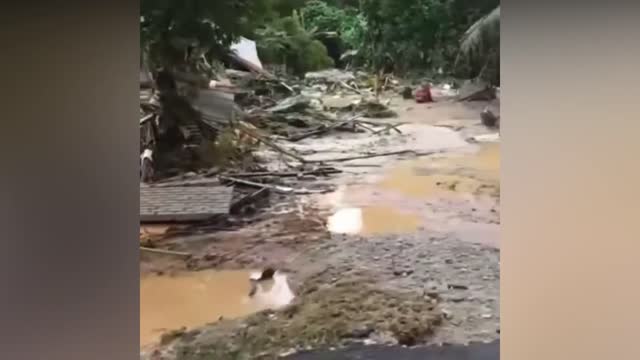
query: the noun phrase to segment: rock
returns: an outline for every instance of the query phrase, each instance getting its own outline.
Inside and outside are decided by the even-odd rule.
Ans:
[[[480,115],[481,119],[483,125],[489,128],[499,128],[500,122],[500,118],[496,115],[487,107],[482,111]]]
[[[394,270],[393,273],[396,276],[400,276],[405,277],[412,274],[414,271],[410,269],[397,269],[399,270]]]
[[[445,319],[451,319],[453,316],[452,312],[450,310],[446,309],[443,309],[441,310]]]
[[[449,284],[448,287],[449,289],[458,290],[468,290],[468,287],[464,285],[453,284]]]
[[[405,99],[411,99],[413,96],[413,91],[411,87],[405,87],[402,91],[402,97]]]
[[[430,291],[425,294],[425,295],[430,298],[433,299],[440,299],[440,297],[439,293],[432,291]]]
[[[463,301],[467,300],[467,298],[463,296],[461,297],[451,297],[447,298],[447,300],[455,303],[463,302]]]
[[[363,339],[368,337],[372,334],[374,330],[372,327],[366,326],[360,326],[350,331],[349,337],[357,339]]]

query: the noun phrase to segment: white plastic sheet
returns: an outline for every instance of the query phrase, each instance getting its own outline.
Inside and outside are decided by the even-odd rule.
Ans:
[[[262,64],[258,56],[256,45],[254,41],[242,37],[239,41],[231,46],[231,50],[235,52],[238,56],[247,61],[253,64],[258,68],[263,69]]]

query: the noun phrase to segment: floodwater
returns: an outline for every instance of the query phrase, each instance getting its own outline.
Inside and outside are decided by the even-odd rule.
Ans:
[[[484,184],[488,182],[499,183],[500,158],[499,143],[490,143],[482,146],[477,153],[461,155],[456,154],[438,159],[432,159],[426,158],[404,162],[399,166],[391,170],[379,184],[383,189],[397,191],[411,197],[422,197],[447,196],[454,192],[464,194],[474,194]]]
[[[386,233],[403,233],[416,231],[420,224],[420,218],[415,214],[401,212],[389,207],[375,206],[355,208],[344,208],[339,210],[328,219],[328,228],[330,232],[345,234],[357,234],[372,235]]]
[[[338,209],[327,219],[328,230],[334,233],[367,235],[414,232],[425,225],[425,219],[430,222],[429,226],[437,226],[437,222],[442,220],[434,218],[435,213],[425,213],[425,202],[454,199],[478,200],[480,196],[499,197],[500,157],[500,143],[482,143],[475,152],[458,152],[436,157],[426,157],[403,161],[385,171],[380,180],[372,184],[360,184],[348,186],[332,198],[333,206]],[[459,236],[474,242],[495,244],[499,226],[495,224],[461,225]]]
[[[164,332],[185,328],[190,329],[214,322],[222,318],[236,318],[270,308],[277,308],[289,304],[294,296],[287,282],[286,275],[276,272],[273,279],[259,283],[254,295],[250,297],[251,283],[249,278],[257,278],[260,272],[244,271],[216,271],[206,270],[185,273],[174,276],[151,275],[142,277],[140,283],[140,340],[142,346],[158,341]]]
[[[140,225],[140,241],[148,241],[157,238],[161,238],[169,231],[170,227],[169,225]]]

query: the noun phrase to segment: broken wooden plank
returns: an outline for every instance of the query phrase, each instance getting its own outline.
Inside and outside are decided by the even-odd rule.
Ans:
[[[261,177],[269,176],[282,177],[294,177],[312,175],[325,175],[341,173],[341,170],[329,167],[330,168],[322,168],[314,170],[295,172],[272,172],[268,171],[258,172],[234,173],[225,174],[236,178]]]
[[[319,160],[310,160],[307,162],[312,163],[339,162],[349,161],[353,160],[364,159],[379,157],[398,155],[409,154],[413,154],[417,156],[426,156],[438,153],[439,152],[425,152],[421,153],[414,150],[403,150],[399,151],[389,152],[383,153],[369,154],[363,155],[346,157],[329,159]]]
[[[255,182],[247,180],[235,178],[227,176],[218,176],[221,180],[225,180],[236,183],[258,188],[266,188],[282,194],[294,194],[299,195],[316,194],[320,194],[325,193],[331,191],[326,189],[319,190],[303,189],[297,189],[289,187],[284,186],[267,184]]]
[[[140,250],[142,251],[154,253],[158,254],[169,255],[184,257],[191,257],[191,254],[184,252],[180,252],[168,250],[152,248],[140,246]]]
[[[292,153],[285,149],[279,146],[262,136],[258,134],[252,130],[241,124],[239,124],[238,127],[243,132],[275,150],[276,151],[288,156],[302,163],[306,163],[307,160],[297,155]]]
[[[230,213],[235,214],[239,212],[242,208],[252,203],[258,201],[262,197],[269,197],[269,188],[262,188],[249,194],[232,203],[230,209]]]

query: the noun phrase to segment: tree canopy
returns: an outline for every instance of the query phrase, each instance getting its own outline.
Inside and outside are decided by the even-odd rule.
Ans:
[[[219,58],[239,35],[257,39],[261,57],[265,57],[268,62],[286,63],[291,70],[298,73],[332,65],[323,46],[327,44],[327,34],[334,34],[340,39],[341,51],[352,50],[358,55],[354,58],[355,65],[377,70],[385,69],[400,73],[412,70],[441,70],[446,73],[470,76],[476,76],[487,68],[499,66],[499,0],[152,0],[141,0],[141,47],[148,63],[153,67],[184,68],[202,73],[208,70],[201,59]]]

